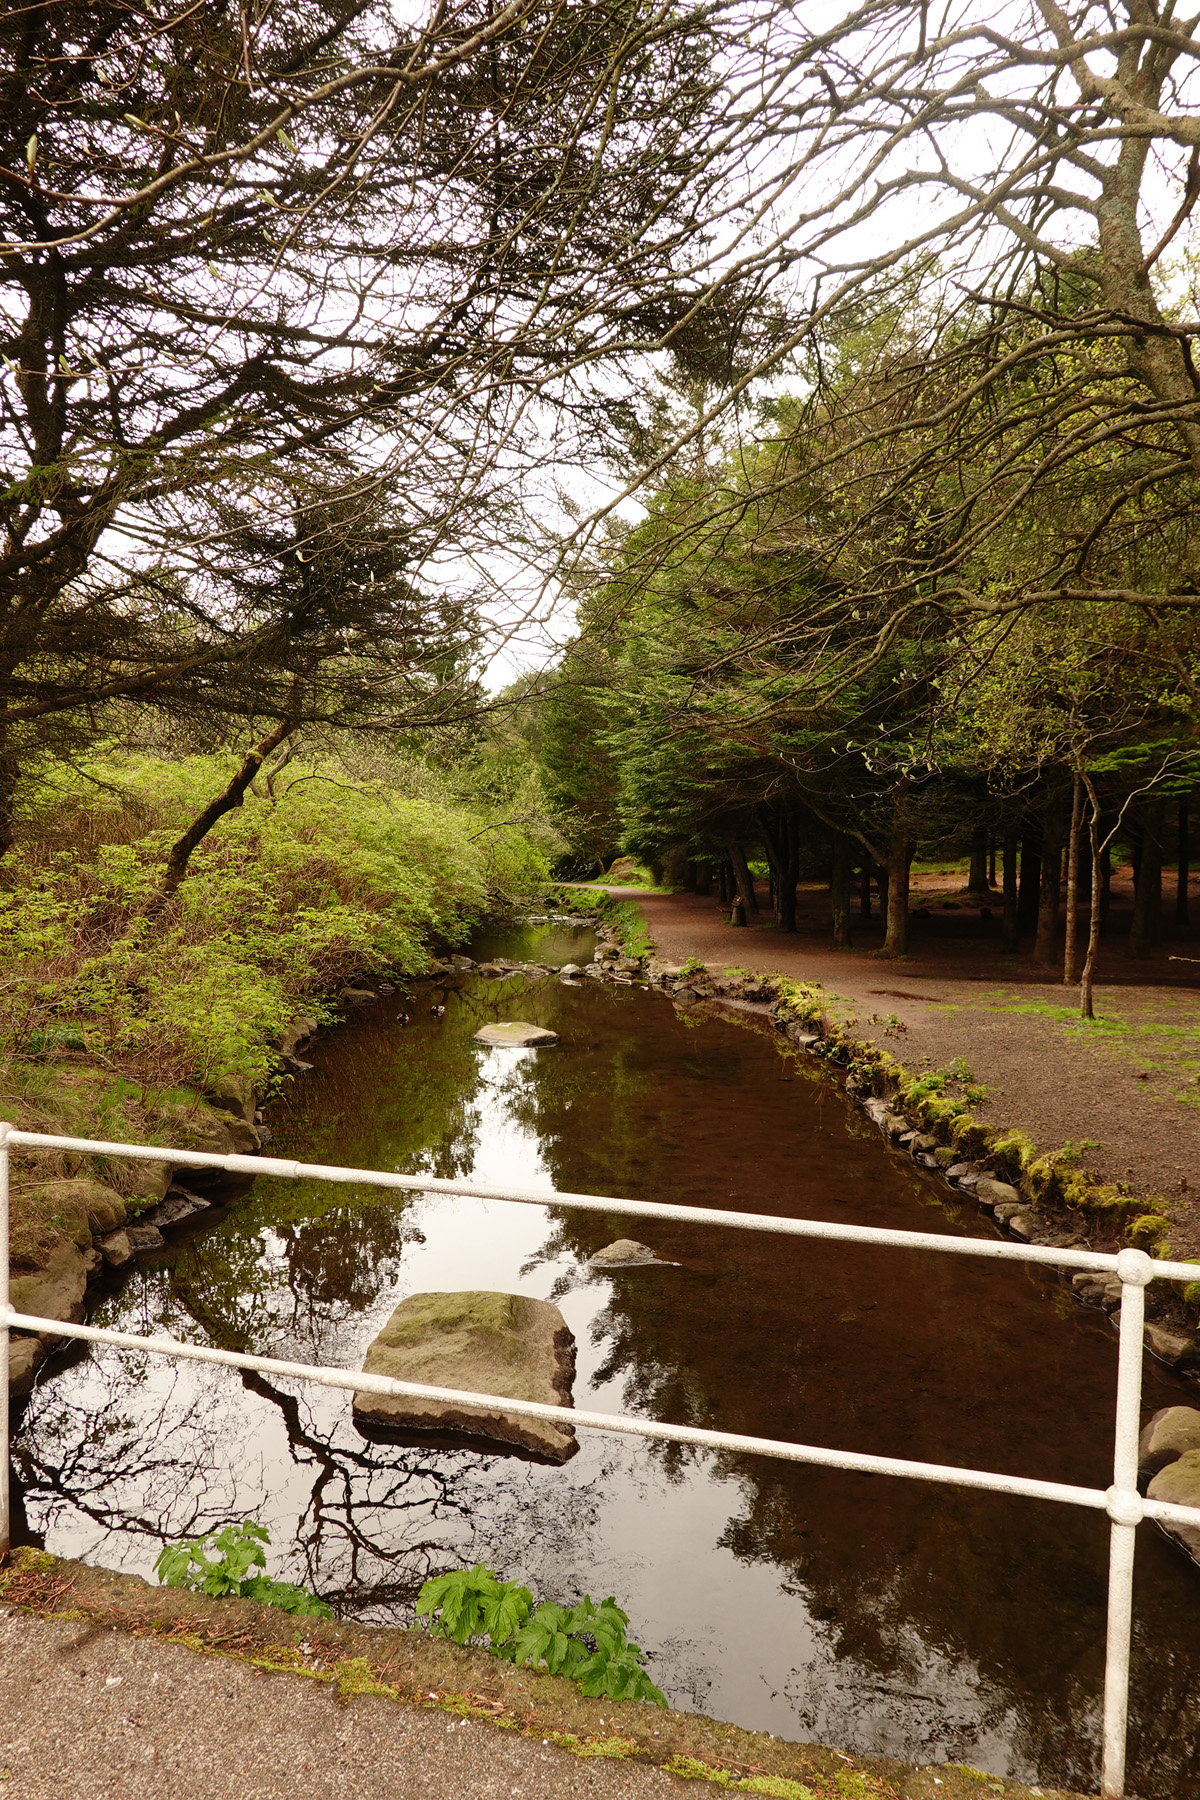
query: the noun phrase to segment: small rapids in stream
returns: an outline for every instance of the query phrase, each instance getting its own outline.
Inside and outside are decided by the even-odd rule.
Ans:
[[[310,1585],[347,1617],[405,1623],[426,1574],[481,1558],[549,1599],[615,1593],[672,1704],[783,1735],[919,1761],[961,1761],[1022,1779],[1086,1788],[1096,1785],[1106,1597],[1107,1521],[1064,1506],[580,1433],[580,1453],[560,1469],[464,1451],[368,1444],[352,1425],[350,1394],[99,1349],[79,1357],[34,1391],[14,1446],[27,1534],[56,1552],[148,1575],[162,1542],[252,1515],[272,1531],[272,1573]],[[1043,1272],[934,1255],[638,1221],[637,1234],[671,1266],[590,1271],[586,1259],[630,1222],[517,1204],[264,1180],[204,1213],[103,1296],[93,1322],[352,1368],[399,1300],[426,1289],[495,1288],[557,1301],[578,1341],[575,1404],[716,1428],[1106,1487],[1109,1480],[1117,1347],[1111,1326]],[[305,1054],[317,1065],[269,1108],[273,1155],[450,1177],[977,1236],[991,1231],[975,1210],[882,1141],[822,1071],[769,1037],[713,1017],[682,1016],[645,988],[467,976],[438,991],[423,983],[359,1011]],[[1130,1787],[1165,1800],[1195,1800],[1195,1697],[1200,1685],[1200,1575],[1147,1526],[1139,1534],[1130,1744]],[[472,954],[584,962],[591,935],[552,924],[480,939]],[[483,1047],[472,1040],[481,1023],[518,1017],[554,1028],[562,1042],[541,1052]],[[1146,1411],[1189,1396],[1183,1382],[1147,1362]]]

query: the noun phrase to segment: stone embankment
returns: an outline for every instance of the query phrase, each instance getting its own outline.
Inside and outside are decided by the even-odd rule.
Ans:
[[[210,1206],[203,1192],[213,1179],[206,1169],[180,1168],[167,1160],[125,1163],[116,1177],[122,1188],[79,1173],[13,1183],[10,1252],[10,1293],[14,1309],[48,1319],[79,1322],[84,1319],[88,1286],[112,1270],[124,1269],[138,1253],[163,1246],[166,1233]],[[156,1129],[176,1148],[221,1155],[254,1153],[261,1145],[249,1083],[223,1083],[209,1104],[166,1106],[157,1113]],[[10,1341],[9,1380],[11,1394],[27,1394],[43,1360],[59,1339],[47,1332],[38,1336],[14,1333]],[[82,1166],[84,1158],[66,1156],[67,1166]]]
[[[125,1269],[139,1253],[161,1249],[170,1233],[211,1206],[210,1190],[227,1180],[222,1171],[177,1165],[170,1160],[112,1162],[108,1180],[81,1172],[92,1160],[80,1154],[52,1153],[63,1173],[40,1175],[35,1155],[32,1176],[26,1176],[24,1157],[14,1168],[11,1198],[10,1291],[15,1310],[49,1319],[80,1323],[85,1317],[89,1285],[99,1284],[108,1273]],[[248,1078],[232,1076],[215,1081],[204,1100],[161,1104],[152,1115],[153,1139],[175,1148],[219,1156],[255,1154],[269,1137]],[[9,1345],[9,1394],[27,1395],[45,1358],[62,1339],[48,1332],[37,1335],[13,1332]],[[312,1066],[297,1059],[295,1050],[317,1030],[317,1019],[300,1015],[279,1042],[282,1067],[296,1073]]]

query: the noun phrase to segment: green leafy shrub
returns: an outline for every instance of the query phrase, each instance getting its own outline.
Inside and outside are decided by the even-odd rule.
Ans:
[[[270,1543],[269,1531],[252,1521],[244,1520],[217,1533],[164,1546],[154,1564],[160,1583],[217,1597],[232,1596],[255,1600],[298,1616],[333,1618],[332,1608],[304,1589],[251,1571],[266,1569],[265,1545]],[[211,1556],[207,1553],[210,1547],[216,1554]]]
[[[462,1645],[483,1640],[494,1653],[517,1664],[541,1667],[576,1681],[585,1697],[649,1701],[665,1707],[666,1699],[644,1670],[645,1653],[625,1637],[628,1617],[611,1596],[596,1605],[587,1595],[571,1609],[547,1601],[535,1608],[530,1590],[518,1583],[502,1581],[481,1562],[467,1570],[452,1571],[427,1581],[418,1594],[416,1618],[429,1620],[432,1632]]]
[[[416,975],[428,969],[431,945],[460,943],[475,922],[543,886],[547,858],[523,833],[459,803],[404,795],[380,782],[348,783],[317,764],[291,763],[271,796],[248,793],[243,805],[224,817],[195,851],[185,881],[160,917],[146,916],[174,840],[227,781],[237,759],[215,754],[166,759],[113,753],[29,787],[23,797],[19,839],[0,872],[0,1048],[11,1060],[53,1057],[81,1047],[146,1090],[187,1083],[202,1091],[232,1072],[266,1086],[276,1061],[271,1045],[297,1011],[314,1011],[313,1000],[364,970]]]

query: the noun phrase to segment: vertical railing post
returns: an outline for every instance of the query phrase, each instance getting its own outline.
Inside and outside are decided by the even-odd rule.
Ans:
[[[8,1137],[12,1127],[8,1122],[0,1122],[0,1559],[8,1555],[11,1539],[10,1519],[9,1446],[9,1347],[8,1310],[10,1298],[9,1281],[9,1160]]]
[[[1107,1494],[1110,1535],[1108,1607],[1103,1721],[1102,1800],[1124,1800],[1136,1528],[1144,1512],[1137,1485],[1143,1358],[1145,1286],[1152,1277],[1153,1262],[1142,1250],[1121,1250],[1116,1265],[1122,1284],[1112,1485]]]

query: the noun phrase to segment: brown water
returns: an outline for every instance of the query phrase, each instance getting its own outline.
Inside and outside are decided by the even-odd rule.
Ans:
[[[673,1703],[779,1733],[924,1761],[954,1760],[1048,1784],[1095,1785],[1104,1635],[1106,1532],[1102,1519],[1061,1506],[582,1435],[580,1453],[561,1470],[453,1451],[369,1445],[352,1426],[349,1396],[211,1368],[168,1367],[106,1350],[77,1362],[35,1393],[17,1444],[29,1529],[55,1551],[147,1573],[162,1541],[252,1514],[272,1528],[275,1572],[308,1582],[349,1616],[407,1620],[415,1587],[429,1571],[481,1558],[550,1597],[617,1594]],[[752,1236],[646,1221],[637,1234],[678,1266],[592,1274],[585,1258],[630,1227],[623,1221],[508,1204],[261,1181],[136,1272],[96,1310],[101,1322],[351,1367],[400,1298],[421,1289],[495,1287],[558,1300],[579,1343],[575,1402],[706,1426],[1106,1486],[1116,1361],[1113,1330],[1046,1275],[927,1254]],[[360,1013],[313,1052],[316,1069],[270,1109],[274,1152],[315,1160],[963,1234],[985,1233],[979,1214],[885,1145],[828,1078],[768,1037],[719,1020],[682,1018],[651,992],[518,979],[401,995]],[[1200,1679],[1200,1577],[1147,1525],[1139,1535],[1130,1786],[1155,1800],[1193,1800],[1195,1696]],[[553,1026],[563,1041],[542,1053],[484,1049],[471,1040],[481,1021],[518,1017]],[[487,941],[486,953],[583,960],[588,937],[551,928]],[[1156,1365],[1147,1364],[1146,1410],[1195,1394]]]

